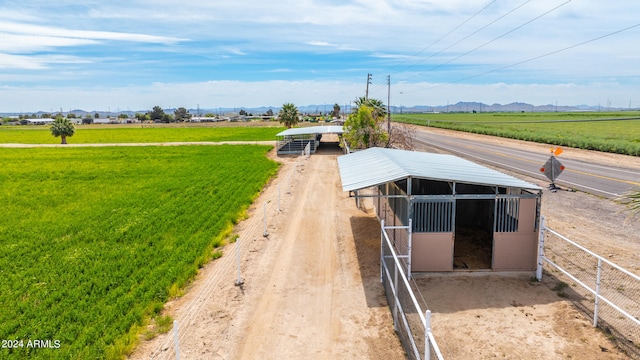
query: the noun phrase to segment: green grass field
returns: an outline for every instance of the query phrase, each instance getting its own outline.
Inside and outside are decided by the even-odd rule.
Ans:
[[[231,127],[216,126],[212,127],[195,126],[191,127],[149,127],[143,128],[139,125],[122,127],[108,126],[110,127],[89,125],[90,126],[77,126],[75,135],[67,139],[68,143],[84,144],[89,143],[128,143],[173,142],[186,141],[190,142],[205,141],[215,142],[224,141],[262,141],[275,140],[276,134],[284,130],[284,127],[237,126]],[[0,143],[47,144],[60,144],[60,139],[52,136],[47,125],[29,127],[23,126],[0,126]]]
[[[278,165],[264,156],[269,146],[194,146],[172,147],[36,148],[0,150],[0,201],[3,211],[0,222],[0,338],[4,340],[23,340],[23,347],[15,349],[0,348],[0,358],[59,359],[86,359],[119,358],[131,349],[147,321],[159,313],[164,303],[195,275],[199,267],[214,256],[215,250],[267,181],[277,171]],[[27,349],[27,341],[36,339],[58,341],[59,349]],[[155,135],[142,135],[146,139],[158,139],[155,130],[150,130]]]
[[[596,113],[578,112],[574,113],[460,113],[406,114],[392,116],[395,121],[476,133],[577,148],[640,156],[640,112],[623,112],[619,113],[607,112]],[[635,118],[627,120],[607,120],[617,118]]]

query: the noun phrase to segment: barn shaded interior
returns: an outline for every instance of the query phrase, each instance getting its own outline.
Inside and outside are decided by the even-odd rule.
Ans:
[[[458,199],[456,202],[456,214],[454,238],[454,269],[469,269],[473,270],[486,269],[491,269],[492,261],[494,200],[490,199]]]

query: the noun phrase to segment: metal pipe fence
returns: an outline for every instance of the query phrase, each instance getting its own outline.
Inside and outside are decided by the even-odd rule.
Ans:
[[[551,267],[547,272],[550,276],[554,276],[558,281],[552,289],[560,295],[575,304],[578,308],[592,316],[594,327],[600,327],[608,335],[630,356],[640,359],[640,277],[545,226],[542,218],[541,227],[540,246],[537,279],[542,281],[542,266],[547,264]]]
[[[431,310],[423,311],[415,296],[415,291],[412,287],[406,272],[407,266],[406,262],[401,259],[402,255],[398,255],[387,231],[390,227],[385,227],[383,218],[381,222],[381,281],[385,289],[388,304],[393,316],[394,328],[399,337],[409,359],[444,359],[431,331]],[[390,230],[399,230],[397,226]]]

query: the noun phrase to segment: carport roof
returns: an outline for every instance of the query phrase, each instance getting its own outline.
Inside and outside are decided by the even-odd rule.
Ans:
[[[293,136],[297,135],[320,134],[343,134],[343,126],[309,126],[311,127],[292,128],[288,129],[277,134],[276,136]]]
[[[410,177],[421,178],[442,181],[452,181],[479,185],[509,187],[534,190],[542,190],[538,186],[480,165],[453,155],[439,154],[382,148],[370,148],[350,154],[338,157],[338,162],[343,191],[350,191],[359,190]]]

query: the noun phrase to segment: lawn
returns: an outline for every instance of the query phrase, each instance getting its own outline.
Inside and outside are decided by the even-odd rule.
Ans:
[[[131,349],[147,321],[158,314],[163,304],[194,276],[200,266],[215,256],[216,248],[224,239],[270,177],[277,171],[278,165],[264,156],[270,146],[223,145],[213,146],[2,149],[0,157],[0,201],[3,211],[0,221],[0,339],[22,341],[22,347],[15,349],[0,348],[0,358],[69,359],[119,358]],[[29,340],[49,340],[54,349],[39,349],[27,346]]]
[[[122,143],[179,142],[183,141],[194,142],[247,141],[266,141],[275,140],[276,134],[284,130],[284,127],[264,126],[224,126],[204,127],[200,126],[188,127],[141,127],[142,125],[122,127],[113,126],[109,127],[101,126],[88,125],[84,126],[77,126],[74,136],[67,139],[69,143],[83,144],[90,143]],[[60,144],[60,139],[52,136],[47,125],[39,126],[0,126],[0,143],[45,144]]]
[[[469,113],[435,113],[394,115],[394,120],[401,122],[504,137],[570,147],[631,155],[640,157],[640,112],[627,112],[615,113],[611,112],[591,113],[575,113]]]

